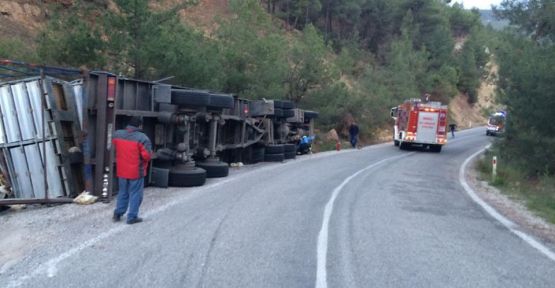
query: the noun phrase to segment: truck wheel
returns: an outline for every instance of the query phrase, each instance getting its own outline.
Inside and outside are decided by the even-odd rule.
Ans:
[[[264,161],[269,162],[281,162],[285,160],[285,156],[284,153],[280,153],[282,154],[266,154],[264,157]]]
[[[172,165],[172,161],[168,160],[164,160],[156,159],[152,162],[152,166],[154,167],[166,169],[171,169]]]
[[[171,96],[171,103],[175,105],[182,105],[203,106],[207,106],[210,101],[210,96],[208,92],[201,90],[196,90],[176,89],[172,89]]]
[[[257,163],[262,162],[264,161],[265,149],[264,147],[256,147],[258,148],[253,148],[252,152],[251,163]]]
[[[400,150],[408,150],[409,148],[409,144],[405,142],[401,142],[399,146]]]
[[[284,152],[284,145],[277,144],[279,145],[269,145],[265,146],[265,155],[274,154],[283,154]]]
[[[295,159],[296,157],[296,152],[294,151],[292,152],[284,152],[284,158],[287,159]]]
[[[309,119],[318,118],[319,113],[314,111],[305,110],[304,113],[304,117],[305,119]]]
[[[296,152],[297,148],[298,147],[294,144],[285,144],[283,145],[284,149],[284,153],[287,153]]]
[[[399,141],[398,140],[394,140],[394,146],[399,146]]]
[[[197,161],[196,166],[206,170],[206,177],[208,178],[212,178],[227,177],[229,173],[229,167],[227,163],[219,161],[206,161],[204,162],[198,162]]]
[[[170,169],[169,178],[169,186],[176,187],[190,187],[201,186],[205,184],[206,178],[206,170],[198,167],[187,167],[183,165],[177,165]]]
[[[295,116],[295,114],[294,110],[283,110],[283,117],[286,118],[290,118]]]
[[[430,151],[433,152],[440,153],[442,149],[442,146],[440,145],[430,145]]]
[[[274,117],[279,118],[283,118],[284,116],[284,110],[280,109],[276,109],[278,108],[274,109]]]
[[[286,100],[274,100],[274,108],[278,108],[287,110],[295,108],[294,107],[294,105],[292,101]]]
[[[209,103],[207,106],[215,108],[230,109],[234,108],[234,100],[232,96],[228,94],[210,94],[210,98]]]

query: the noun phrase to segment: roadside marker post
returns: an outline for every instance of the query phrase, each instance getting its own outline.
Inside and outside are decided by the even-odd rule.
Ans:
[[[492,163],[492,182],[496,182],[495,181],[497,177],[497,157],[495,156],[493,156]]]

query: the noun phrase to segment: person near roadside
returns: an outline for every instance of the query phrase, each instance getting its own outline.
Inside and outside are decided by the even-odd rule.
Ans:
[[[113,221],[116,222],[120,221],[122,216],[127,212],[127,224],[133,224],[142,222],[142,218],[138,217],[139,209],[143,199],[144,179],[146,175],[148,164],[152,157],[152,148],[150,139],[141,131],[142,125],[142,117],[132,117],[125,129],[117,130],[113,137],[112,143],[115,150],[116,170],[118,181],[118,191],[116,207],[113,216]]]
[[[356,148],[357,146],[359,130],[359,128],[356,122],[352,122],[349,128],[349,130],[350,142],[353,148]]]
[[[456,124],[449,124],[451,135],[452,133],[452,138],[456,138],[455,137]]]

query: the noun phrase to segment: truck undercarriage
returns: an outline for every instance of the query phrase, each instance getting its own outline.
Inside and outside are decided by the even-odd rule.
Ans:
[[[150,166],[146,182],[150,185],[162,187],[172,186],[187,187],[204,185],[206,177],[227,177],[230,163],[254,163],[262,161],[281,161],[295,158],[298,152],[298,144],[302,136],[314,136],[314,120],[319,113],[295,108],[292,102],[284,100],[245,100],[234,95],[121,77],[111,73],[58,69],[68,74],[47,76],[48,67],[41,67],[41,76],[25,77],[12,73],[7,74],[10,81],[0,82],[0,162],[2,186],[8,195],[0,195],[0,204],[68,202],[81,191],[86,190],[106,201],[111,199],[116,188],[114,158],[111,140],[115,130],[124,128],[128,120],[135,115],[143,118],[143,131],[151,140],[155,157]]]

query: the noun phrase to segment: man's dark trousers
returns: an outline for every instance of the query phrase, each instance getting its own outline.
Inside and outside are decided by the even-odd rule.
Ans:
[[[144,177],[137,179],[130,179],[118,178],[119,190],[117,198],[117,203],[115,211],[115,214],[120,215],[120,216],[126,213],[129,206],[129,210],[127,216],[127,222],[134,219],[138,217],[139,208],[141,204],[143,199],[144,181]]]
[[[350,142],[353,148],[355,148],[357,143],[357,135],[350,135]]]

